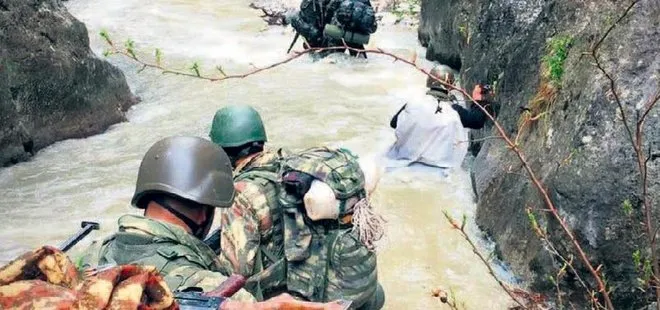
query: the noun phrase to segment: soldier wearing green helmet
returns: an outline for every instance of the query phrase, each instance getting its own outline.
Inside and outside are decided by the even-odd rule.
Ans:
[[[258,112],[252,107],[245,105],[234,105],[218,110],[214,117],[210,133],[210,137],[213,142],[222,147],[234,163],[239,159],[251,154],[259,153],[263,150],[267,137],[263,122]]]
[[[265,149],[266,133],[262,119],[255,109],[246,105],[232,105],[217,110],[210,131],[211,140],[221,146],[230,156],[234,165],[234,180],[238,199],[247,200],[248,204],[236,204],[230,209],[221,211],[221,251],[219,258],[226,268],[250,278],[246,287],[259,301],[286,292],[300,299],[316,302],[325,302],[340,296],[353,301],[352,309],[380,309],[384,303],[384,292],[377,280],[376,255],[364,246],[353,232],[349,214],[340,219],[313,221],[304,214],[305,207],[301,207],[302,197],[309,189],[312,180],[320,180],[338,166],[346,168],[334,179],[349,187],[343,188],[351,194],[344,201],[365,197],[365,180],[356,158],[346,150],[332,150],[325,148],[316,148],[294,154],[281,149],[277,150]],[[351,266],[346,265],[348,257],[352,259]],[[354,263],[357,256],[359,263]],[[331,184],[329,178],[324,179]]]

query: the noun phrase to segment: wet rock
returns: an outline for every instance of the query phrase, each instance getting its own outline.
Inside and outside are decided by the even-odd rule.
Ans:
[[[0,167],[26,160],[39,150],[59,140],[84,137],[102,132],[111,125],[125,120],[124,112],[137,101],[131,92],[121,71],[107,62],[96,57],[90,50],[86,26],[71,16],[59,0],[0,0]]]
[[[548,80],[543,78],[543,57],[550,54],[545,46],[556,38],[567,37],[572,38],[554,99],[542,109],[547,114],[526,128],[518,139],[527,159],[594,265],[602,264],[616,305],[623,309],[637,309],[643,307],[648,296],[636,289],[638,274],[631,255],[637,248],[648,256],[647,245],[640,223],[643,213],[640,196],[640,180],[632,147],[606,79],[592,64],[593,60],[585,54],[625,9],[629,2],[550,0],[477,0],[473,1],[443,0],[423,0],[418,38],[427,48],[427,58],[461,69],[461,80],[469,88],[476,83],[496,83],[497,99],[500,105],[498,119],[508,134],[516,136],[522,116],[520,107],[530,106]],[[554,286],[546,280],[548,275],[555,275],[561,264],[557,258],[547,252],[533,231],[525,211],[527,207],[544,208],[543,203],[516,156],[506,148],[501,140],[487,139],[472,145],[472,151],[477,155],[472,168],[473,181],[478,198],[477,222],[498,244],[499,251],[515,272],[536,290],[555,297]],[[633,119],[660,86],[660,1],[639,1],[627,18],[611,32],[599,51],[605,68],[615,76],[618,91],[629,119]],[[557,221],[546,212],[536,212],[539,221],[561,253],[576,255]],[[650,113],[645,125],[645,147],[651,154],[660,153],[660,120],[657,108]],[[660,160],[654,159],[648,162],[651,200],[655,202],[653,223],[660,224]],[[585,295],[573,276],[566,276],[561,287],[571,293],[570,299],[580,299]],[[474,138],[497,135],[492,127],[471,133]],[[579,274],[592,284],[584,266],[576,262]],[[633,211],[629,217],[622,206],[626,200],[631,203]]]

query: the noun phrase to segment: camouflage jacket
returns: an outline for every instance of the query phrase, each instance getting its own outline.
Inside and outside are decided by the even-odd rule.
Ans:
[[[93,243],[82,258],[82,269],[107,265],[121,265],[132,264],[148,266],[154,266],[163,277],[169,288],[174,291],[196,286],[207,292],[214,289],[227,279],[215,254],[207,245],[178,226],[135,215],[124,215],[118,219],[119,231],[105,240],[101,244]],[[233,300],[248,301],[254,301],[254,297],[244,290],[240,290],[232,298]]]
[[[250,278],[246,287],[259,299],[271,297],[285,291],[306,300],[322,302],[339,298],[351,299],[355,308],[378,309],[379,301],[384,299],[382,291],[377,282],[376,255],[365,248],[349,225],[338,225],[336,221],[311,222],[304,214],[300,199],[289,194],[283,189],[281,174],[284,169],[295,167],[303,171],[311,172],[324,181],[331,182],[348,193],[356,186],[363,186],[362,175],[345,178],[337,174],[343,162],[333,160],[309,161],[296,156],[284,157],[281,153],[267,152],[254,157],[244,166],[235,170],[235,182],[237,197],[232,208],[222,211],[222,235],[220,260],[231,266],[233,271]],[[309,166],[310,162],[317,163],[324,161],[330,165]]]
[[[279,166],[279,159],[284,155],[285,151],[278,152],[266,150],[235,169],[235,186],[237,193],[234,203],[231,208],[221,211],[221,223],[222,227],[221,238],[221,252],[219,259],[225,268],[234,272],[249,277],[269,266],[282,256],[283,250],[281,217],[277,209],[277,182]],[[267,253],[266,258],[262,256],[263,251]]]

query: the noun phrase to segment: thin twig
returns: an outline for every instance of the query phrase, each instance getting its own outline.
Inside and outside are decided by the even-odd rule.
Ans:
[[[486,266],[490,274],[497,282],[504,291],[519,305],[525,309],[528,309],[524,304],[517,299],[511,291],[499,278],[495,273],[487,259],[482,255],[476,246],[471,239],[464,230],[466,224],[458,225],[454,220],[448,213],[447,211],[442,211],[445,217],[453,227],[459,231],[463,237],[471,246],[473,251]]]
[[[598,55],[598,51],[601,45],[610,33],[628,14],[638,2],[640,0],[633,0],[630,4],[626,9],[622,15],[610,26],[599,40],[593,47],[591,51],[592,58],[594,59],[596,67],[598,68],[609,81],[612,92],[621,114],[623,123],[626,130],[629,136],[630,141],[633,143],[633,147],[637,150],[640,146],[636,145],[633,135],[632,131],[628,122],[624,107],[618,94],[616,91],[617,87],[615,81],[611,75],[605,70],[601,63]]]
[[[650,111],[660,99],[660,85],[658,85],[658,89],[655,96],[650,99],[649,103],[644,105],[645,109],[640,118],[638,119],[636,129],[636,142],[639,147],[636,149],[638,165],[640,171],[642,184],[642,196],[644,208],[645,224],[645,229],[649,241],[649,245],[651,252],[651,259],[653,270],[653,279],[657,285],[657,280],[660,276],[660,264],[658,260],[657,253],[656,236],[655,238],[656,231],[653,227],[653,220],[652,205],[648,190],[648,158],[642,149],[644,133],[644,122]],[[657,307],[660,310],[660,286],[656,285],[655,287]],[[650,283],[652,288],[654,283]]]

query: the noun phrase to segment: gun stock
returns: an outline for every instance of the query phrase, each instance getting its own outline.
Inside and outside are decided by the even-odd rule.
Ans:
[[[223,302],[228,298],[232,296],[244,286],[246,282],[246,278],[241,275],[235,274],[231,276],[212,291],[204,293],[197,291],[178,292],[174,294],[175,298],[180,310],[204,310],[219,309]]]
[[[232,296],[242,288],[245,284],[247,279],[243,276],[238,274],[234,274],[231,276],[217,287],[217,288],[212,291],[204,293],[203,296],[216,297],[222,297],[227,298]]]

